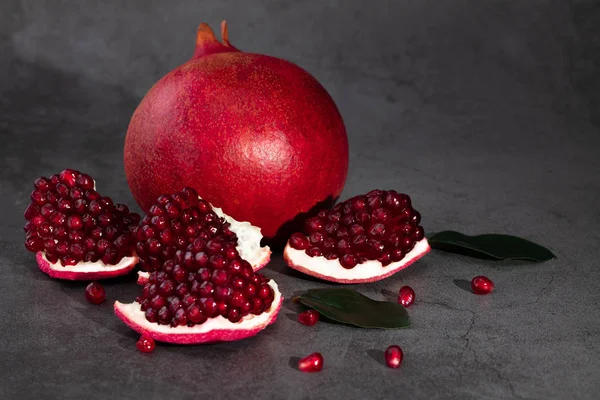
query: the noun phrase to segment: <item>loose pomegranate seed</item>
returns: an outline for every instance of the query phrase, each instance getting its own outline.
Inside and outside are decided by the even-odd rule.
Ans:
[[[404,307],[408,307],[412,305],[415,300],[415,293],[413,289],[409,286],[404,286],[399,289],[398,303],[403,305]]]
[[[312,326],[316,324],[318,322],[319,318],[319,313],[315,310],[308,310],[298,314],[298,321],[303,324],[308,326]]]
[[[324,361],[323,362],[323,357],[320,353],[316,352],[301,359],[298,364],[298,369],[303,372],[318,372],[322,370]]]
[[[138,341],[136,343],[136,347],[140,352],[144,353],[148,353],[152,352],[155,348],[155,342],[153,339],[146,336],[142,335]]]
[[[494,283],[488,278],[484,276],[475,276],[471,282],[471,286],[473,293],[481,295],[491,293],[494,289]]]
[[[88,284],[85,290],[85,296],[88,301],[93,304],[99,304],[103,302],[106,298],[106,294],[105,290],[103,286],[96,282],[91,282],[93,283]]]
[[[403,360],[403,352],[399,345],[392,345],[387,348],[385,352],[385,358],[388,368],[399,368]]]

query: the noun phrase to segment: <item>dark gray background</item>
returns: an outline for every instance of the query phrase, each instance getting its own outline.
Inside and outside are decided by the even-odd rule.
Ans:
[[[228,1],[1,1],[0,12],[0,398],[128,399],[199,398],[459,398],[597,398],[600,388],[599,241],[600,156],[599,116],[600,6],[592,1],[373,0],[303,1],[296,0]],[[216,28],[223,17],[229,21],[231,42],[241,49],[278,56],[297,63],[316,76],[333,95],[346,122],[351,146],[351,168],[343,199],[376,187],[407,191],[422,214],[426,231],[456,229],[468,233],[498,232],[516,234],[544,244],[558,255],[558,260],[536,265],[513,262],[494,263],[434,252],[410,268],[380,283],[361,285],[360,291],[377,299],[392,298],[403,283],[416,289],[412,328],[398,331],[363,330],[323,323],[311,328],[295,323],[295,307],[287,301],[276,324],[254,338],[236,343],[189,347],[160,345],[151,356],[138,353],[134,344],[138,337],[111,314],[114,299],[133,300],[137,290],[132,277],[106,283],[109,301],[97,308],[86,303],[83,294],[84,283],[54,282],[37,270],[34,259],[23,247],[22,219],[34,178],[69,167],[84,170],[95,177],[100,191],[133,206],[122,169],[122,144],[130,115],[151,84],[192,55],[197,23],[207,21]],[[288,300],[294,291],[327,285],[292,273],[277,254],[265,273],[277,281]],[[491,296],[477,297],[452,283],[483,273],[495,281],[497,289]],[[326,367],[320,374],[303,374],[291,367],[295,358],[317,350],[323,353]],[[389,370],[382,364],[381,351],[394,342],[402,346],[406,356],[401,370]]]

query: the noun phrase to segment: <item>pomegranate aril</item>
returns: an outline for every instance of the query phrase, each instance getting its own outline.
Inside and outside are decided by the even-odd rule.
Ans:
[[[29,251],[34,252],[38,252],[43,250],[44,248],[44,241],[42,238],[38,237],[34,237],[27,239],[25,243],[25,246]]]
[[[238,307],[230,307],[227,316],[228,320],[233,323],[239,322],[242,318],[242,315]]]
[[[142,335],[138,341],[136,343],[136,347],[140,352],[145,353],[149,353],[155,350],[155,342],[152,338]]]
[[[300,233],[294,233],[290,238],[290,244],[294,249],[299,250],[305,250],[309,248],[310,247],[310,243],[306,236],[304,234]]]
[[[317,247],[311,247],[305,251],[307,255],[308,255],[311,257],[315,257],[322,256],[322,251]]]
[[[168,325],[171,321],[171,314],[167,306],[162,306],[159,310],[157,314],[159,324]]]
[[[315,352],[301,359],[298,364],[298,369],[303,372],[318,372],[322,370],[323,366],[323,358],[321,354],[317,352]]]
[[[40,177],[35,180],[34,185],[35,188],[42,191],[46,191],[50,189],[51,183],[49,179],[44,177]]]
[[[51,237],[53,232],[53,228],[50,224],[46,223],[43,223],[38,227],[37,232],[39,237],[43,238],[47,238]]]
[[[310,235],[309,238],[310,243],[314,245],[317,245],[323,242],[324,238],[323,234],[319,232],[315,232]]]
[[[376,260],[382,264],[382,266],[386,266],[390,264],[391,264],[392,260],[391,259],[391,254],[389,253],[385,253],[376,259]]]
[[[412,233],[412,239],[415,241],[419,241],[423,239],[424,237],[424,231],[423,227],[419,226],[417,226]]]
[[[263,312],[264,305],[262,300],[260,298],[256,297],[252,297],[251,300],[251,305],[250,312],[253,314],[258,315]]]
[[[475,276],[471,282],[471,286],[473,293],[482,295],[490,293],[494,290],[494,283],[488,278],[484,276]]]
[[[398,303],[405,307],[409,307],[410,306],[414,303],[415,299],[415,293],[413,289],[409,286],[404,286],[400,288],[398,298]]]
[[[85,296],[89,303],[96,304],[96,305],[102,303],[106,298],[106,293],[104,287],[100,284],[96,282],[91,282],[93,283],[88,284],[85,290]]]
[[[344,254],[344,255],[340,257],[340,262],[341,266],[347,269],[351,269],[355,267],[358,263],[358,261],[359,261],[355,255],[351,254]]]
[[[386,363],[389,368],[399,368],[403,360],[403,352],[399,345],[393,345],[388,347],[385,351],[385,359]]]
[[[201,324],[205,322],[208,318],[207,317],[200,308],[199,306],[193,304],[188,307],[186,312],[188,320],[193,323],[196,324]]]
[[[315,310],[308,310],[298,314],[298,321],[302,324],[309,326],[313,326],[314,325],[318,322],[319,318],[319,313]]]
[[[312,217],[307,220],[305,224],[306,230],[309,233],[319,232],[323,230],[323,221],[317,217]]]
[[[25,211],[24,216],[26,220],[30,220],[33,217],[41,213],[40,207],[34,204],[30,204]],[[43,209],[46,205],[45,205],[41,208]],[[43,214],[42,214],[42,216],[47,216]],[[48,206],[52,207],[51,205]]]

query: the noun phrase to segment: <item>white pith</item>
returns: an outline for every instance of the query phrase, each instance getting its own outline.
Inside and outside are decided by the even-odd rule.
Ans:
[[[380,262],[376,260],[370,260],[357,265],[351,269],[347,269],[341,266],[339,259],[329,260],[323,256],[313,257],[308,256],[304,250],[298,250],[291,247],[288,242],[285,252],[290,260],[296,265],[301,266],[306,269],[322,275],[344,280],[357,280],[368,279],[384,275],[393,270],[416,259],[427,250],[429,247],[426,237],[415,244],[414,248],[400,261],[393,262],[386,266],[382,266]]]
[[[124,257],[115,265],[109,265],[105,264],[101,261],[93,262],[79,262],[75,265],[62,266],[61,262],[51,263],[46,257],[45,252],[42,252],[42,259],[48,263],[50,269],[61,272],[88,273],[117,271],[121,270],[129,266],[133,263],[137,263],[137,257]]]
[[[140,303],[135,302],[126,304],[116,301],[115,306],[134,323],[142,329],[158,333],[168,334],[169,336],[184,335],[205,334],[215,330],[250,330],[262,327],[271,319],[272,314],[277,308],[281,300],[281,295],[275,282],[271,280],[267,283],[274,290],[274,299],[270,309],[258,315],[250,314],[245,316],[238,322],[232,322],[222,316],[211,318],[202,324],[190,327],[184,326],[171,327],[170,325],[162,325],[150,322],[146,319],[145,314],[141,309]]]
[[[263,237],[261,233],[261,228],[254,226],[248,222],[241,222],[236,220],[230,216],[226,215],[221,209],[213,206],[213,211],[220,217],[224,218],[230,225],[229,229],[237,235],[238,241],[236,248],[242,259],[246,260],[254,267],[261,264],[264,259],[270,254],[270,250],[269,246],[260,247],[260,243]]]

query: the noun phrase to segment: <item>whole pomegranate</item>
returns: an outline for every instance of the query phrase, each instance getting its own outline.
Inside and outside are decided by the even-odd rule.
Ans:
[[[203,23],[198,28],[195,54],[191,60],[167,74],[150,89],[132,116],[125,142],[124,157],[125,171],[129,185],[138,204],[146,213],[161,193],[176,192],[187,186],[195,189],[205,199],[237,220],[246,221],[262,229],[262,234],[274,244],[286,239],[300,220],[324,207],[330,207],[343,189],[348,169],[348,143],[343,121],[333,100],[316,79],[299,67],[282,59],[239,51],[229,43],[226,22],[221,23],[222,43],[217,40],[210,27]]]

